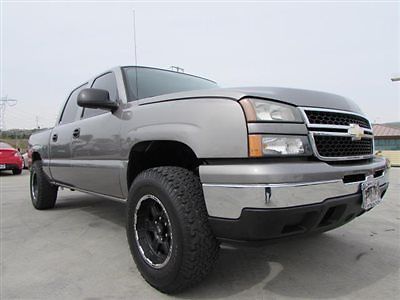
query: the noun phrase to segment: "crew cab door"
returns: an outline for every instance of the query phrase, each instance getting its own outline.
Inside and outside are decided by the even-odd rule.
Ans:
[[[50,138],[50,156],[49,165],[51,174],[54,180],[62,184],[68,185],[72,185],[73,180],[76,176],[71,168],[70,158],[71,160],[71,144],[73,133],[75,127],[74,123],[79,119],[79,114],[80,110],[77,104],[77,96],[82,89],[87,87],[87,83],[72,91],[65,104],[60,117],[58,125],[52,130]]]
[[[80,120],[74,123],[74,134],[72,138],[71,149],[71,161],[74,171],[77,175],[73,181],[74,186],[86,191],[94,192],[115,197],[122,197],[120,182],[120,173],[122,169],[120,131],[121,121],[120,117],[121,109],[114,112],[101,109],[83,108]],[[107,90],[112,101],[117,101],[118,97],[117,85],[114,73],[108,72],[98,77],[93,81],[92,88]]]

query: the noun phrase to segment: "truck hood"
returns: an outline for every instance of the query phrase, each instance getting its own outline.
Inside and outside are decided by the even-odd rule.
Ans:
[[[204,90],[189,91],[163,95],[139,100],[139,104],[148,104],[152,103],[176,100],[186,100],[198,98],[228,98],[237,101],[245,97],[254,97],[280,101],[289,104],[297,106],[312,107],[335,109],[361,113],[360,108],[351,100],[339,95],[324,92],[309,90],[278,87],[240,87],[236,88],[223,88]]]

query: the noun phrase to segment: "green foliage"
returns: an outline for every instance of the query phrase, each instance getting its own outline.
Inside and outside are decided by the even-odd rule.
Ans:
[[[11,130],[2,131],[0,135],[0,141],[4,142],[9,144],[15,148],[20,148],[23,152],[27,150],[28,148],[28,140],[31,134],[45,129],[9,129]]]

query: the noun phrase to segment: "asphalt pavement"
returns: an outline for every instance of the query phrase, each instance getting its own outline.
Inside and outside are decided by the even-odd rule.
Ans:
[[[60,191],[56,206],[53,210],[41,211],[34,210],[30,202],[28,170],[21,175],[12,176],[10,171],[0,173],[1,224],[1,299],[161,299],[172,298],[153,289],[142,279],[130,255],[125,233],[125,203],[110,200],[67,190]],[[173,298],[186,299],[220,299],[228,297],[239,299],[399,299],[400,291],[400,195],[400,168],[392,168],[390,176],[390,187],[382,203],[371,211],[340,228],[324,234],[271,244],[261,248],[235,248],[222,246],[219,259],[212,274],[201,284]]]

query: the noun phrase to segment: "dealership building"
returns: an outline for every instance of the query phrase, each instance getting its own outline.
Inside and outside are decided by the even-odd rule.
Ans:
[[[374,139],[375,147],[375,151],[380,152],[380,156],[381,155],[388,158],[393,166],[400,166],[400,128],[398,128],[383,124],[374,124],[373,127]]]

